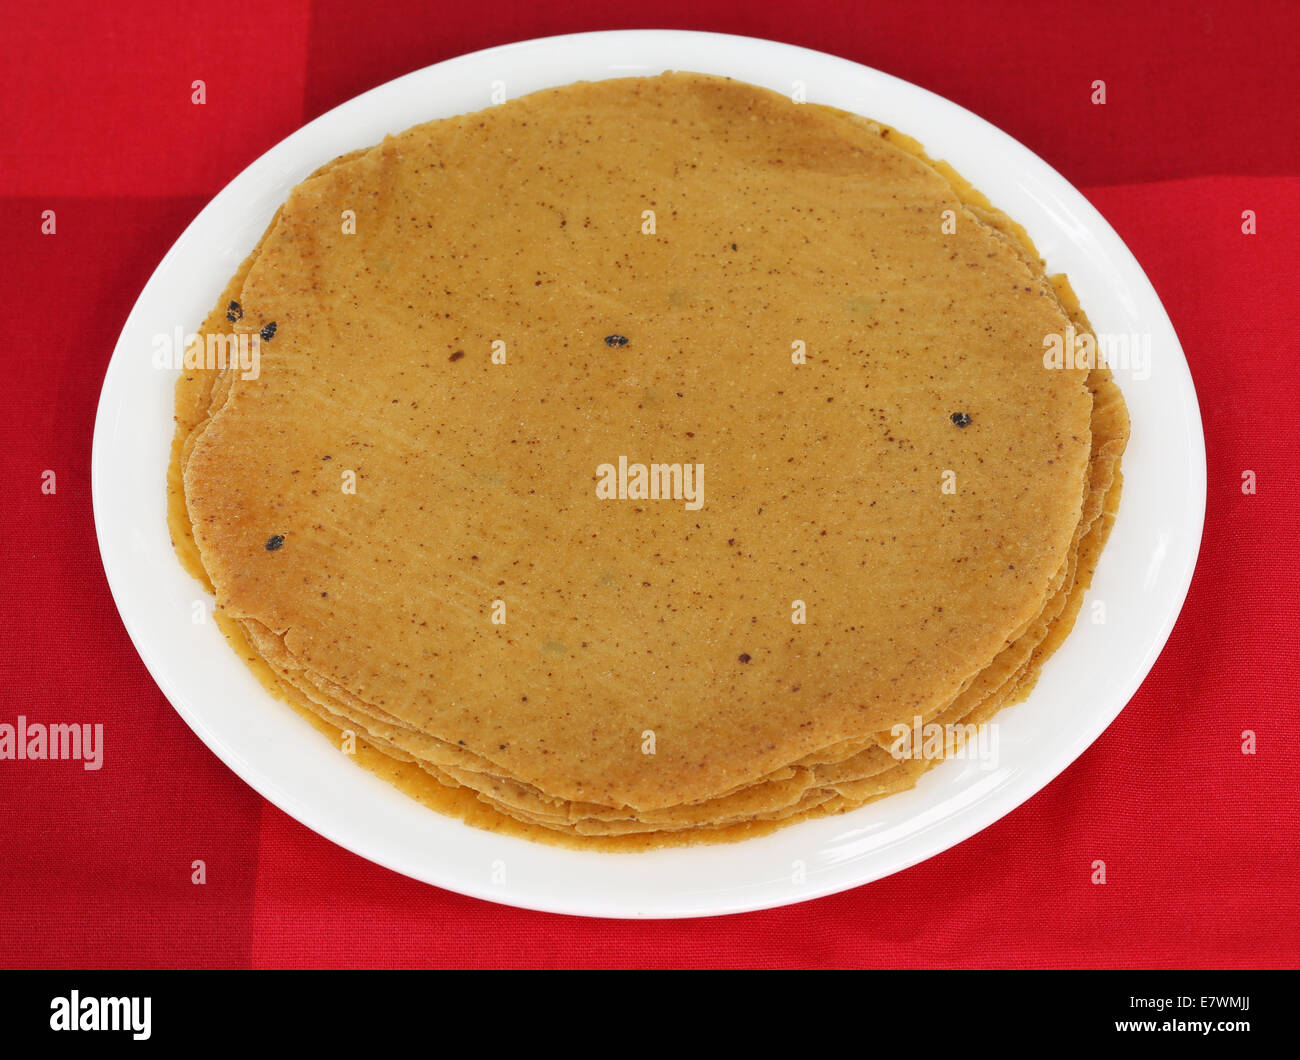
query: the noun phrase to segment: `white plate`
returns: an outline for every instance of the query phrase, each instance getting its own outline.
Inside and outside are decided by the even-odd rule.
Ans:
[[[167,254],[142,292],[120,336],[104,382],[94,436],[93,499],[102,562],[124,623],[147,667],[179,713],[212,751],[261,794],[311,829],[365,858],[428,883],[497,902],[551,911],[610,917],[676,917],[731,913],[801,901],[876,880],[945,850],[996,821],[1044,787],[1090,745],[1122,709],[1156,660],[1179,614],[1197,558],[1205,505],[1205,455],[1198,407],[1187,364],[1165,311],[1138,263],[1106,221],[1057,173],[1015,140],[951,102],[890,76],[839,58],[779,43],[715,34],[653,30],[591,33],[524,42],[471,54],[404,76],[344,104],[298,131],[248,167],[205,208]],[[579,80],[659,73],[667,68],[721,74],[791,94],[801,82],[808,98],[879,119],[918,139],[1026,227],[1053,271],[1066,270],[1097,331],[1151,336],[1151,378],[1117,372],[1133,420],[1121,510],[1078,624],[1046,666],[1031,699],[1000,714],[1000,764],[950,761],[928,772],[916,788],[846,815],[807,822],[740,844],[625,855],[572,852],[478,831],[422,807],[353,763],[260,687],[211,622],[192,624],[193,602],[204,595],[174,559],[165,524],[165,473],[171,433],[173,372],[153,368],[151,339],[181,326],[193,331],[292,187],[325,161],[423,121],[484,108],[499,81],[510,97]],[[1096,600],[1105,602],[1105,622],[1090,621]]]

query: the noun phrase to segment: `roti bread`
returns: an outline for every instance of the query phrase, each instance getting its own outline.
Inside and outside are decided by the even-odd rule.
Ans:
[[[179,379],[171,484],[173,537],[183,561],[215,591],[222,628],[274,691],[329,734],[356,733],[364,762],[431,804],[482,826],[609,849],[743,837],[811,815],[839,812],[910,786],[933,761],[892,754],[898,724],[981,722],[1028,693],[1044,660],[1069,631],[1117,508],[1128,415],[1107,370],[1044,367],[1043,338],[1090,327],[1063,278],[1050,278],[1024,232],[912,140],[869,120],[704,74],[672,74],[566,86],[414,129],[324,167],[294,190],[201,329],[260,339],[259,374],[197,368]],[[638,496],[628,474],[658,467],[661,489]]]

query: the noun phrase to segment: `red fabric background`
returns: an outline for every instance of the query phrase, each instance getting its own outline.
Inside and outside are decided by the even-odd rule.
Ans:
[[[1002,7],[947,2],[735,4],[710,0],[463,4],[306,2],[255,5],[252,19],[175,3],[102,4],[90,0],[33,5],[9,16],[0,48],[1,196],[8,339],[0,397],[3,464],[0,722],[103,720],[110,749],[100,773],[65,762],[0,762],[0,966],[1294,966],[1300,963],[1300,760],[1296,745],[1300,409],[1295,245],[1300,231],[1299,8],[1234,1],[1125,9],[1092,0]],[[701,921],[630,923],[564,918],[499,907],[414,883],[334,847],[263,801],[216,760],[173,712],[142,666],[116,615],[98,560],[89,498],[90,439],[99,387],[119,328],[155,264],[201,206],[246,164],[301,124],[362,90],[419,67],[486,46],[556,33],[649,26],[707,29],[780,39],[858,60],[940,92],[1001,126],[1055,165],[1101,208],[1145,266],[1180,332],[1203,405],[1209,464],[1208,514],[1199,569],[1184,613],[1160,661],[1121,717],[1073,767],[1018,811],[948,853],[869,887],[778,911]],[[189,884],[191,860],[208,862],[208,886]],[[1107,106],[1089,104],[1093,79],[1108,81]],[[57,210],[57,236],[39,234],[43,209]],[[207,80],[207,106],[190,105],[193,79]],[[1242,210],[1257,211],[1259,235],[1240,233]],[[57,495],[40,493],[42,470],[58,472]],[[1257,472],[1258,494],[1240,493],[1242,470]],[[1258,754],[1241,754],[1242,730],[1258,733]],[[1096,858],[1109,866],[1106,886],[1089,883]]]

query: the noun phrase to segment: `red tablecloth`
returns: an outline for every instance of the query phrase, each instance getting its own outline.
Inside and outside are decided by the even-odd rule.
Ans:
[[[1299,9],[1242,1],[1114,6],[1091,0],[1005,7],[960,2],[737,4],[723,0],[461,4],[301,2],[201,9],[196,4],[83,2],[28,5],[8,15],[0,49],[1,173],[7,327],[0,398],[3,500],[0,721],[103,721],[108,753],[98,773],[67,762],[0,762],[0,966],[804,966],[1294,966],[1300,962],[1300,755],[1296,754],[1300,380],[1296,251],[1300,230]],[[89,497],[90,440],[100,383],[119,329],[152,268],[202,205],[250,161],[312,117],[390,77],[485,46],[572,31],[648,26],[706,29],[780,39],[855,59],[937,91],[996,123],[1054,164],[1102,210],[1144,265],[1181,335],[1202,402],[1209,461],[1208,516],[1199,568],[1183,616],[1155,669],[1119,719],[1075,765],[1018,811],[948,853],[869,887],[777,911],[700,921],[629,923],[557,917],[490,905],[410,881],[331,845],[262,800],[201,745],[151,681],[118,620],[98,559]],[[193,859],[207,862],[207,886],[190,884]],[[191,81],[206,80],[207,105],[191,105]],[[1094,79],[1107,81],[1107,105],[1089,103]],[[1090,883],[1093,860],[1107,861],[1107,885]],[[57,235],[41,234],[42,210],[57,212]],[[1257,213],[1258,235],[1241,233],[1245,209]],[[1242,755],[1244,729],[1257,732],[1257,754]],[[1241,493],[1242,471],[1256,472],[1258,493]],[[42,493],[43,471],[57,472],[57,494]]]

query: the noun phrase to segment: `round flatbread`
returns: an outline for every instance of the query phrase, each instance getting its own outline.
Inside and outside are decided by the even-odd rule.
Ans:
[[[1023,695],[1072,623],[1119,500],[1117,464],[1129,429],[1120,394],[1105,369],[1045,367],[1044,338],[1088,329],[1064,282],[1052,282],[1022,231],[910,140],[877,123],[726,79],[677,73],[566,86],[414,129],[331,164],[297,186],[203,328],[257,342],[257,370],[195,368],[178,383],[172,519],[178,551],[214,588],[225,627],[281,696],[330,725],[360,733],[383,767],[458,793],[452,808],[480,824],[566,838],[640,836],[647,842],[733,838],[817,813],[840,811],[911,785],[930,762],[890,753],[896,725],[986,718]]]

